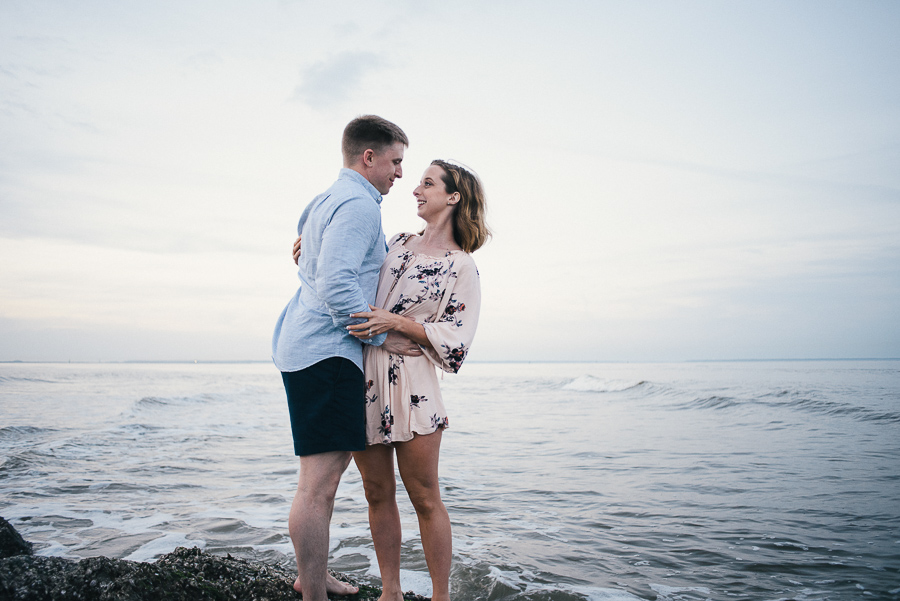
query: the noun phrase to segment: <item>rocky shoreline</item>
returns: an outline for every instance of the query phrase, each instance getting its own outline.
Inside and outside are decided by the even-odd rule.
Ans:
[[[57,557],[34,556],[31,544],[23,539],[11,524],[0,516],[0,601],[44,601],[67,600],[96,601],[230,601],[298,601],[302,597],[291,588],[296,575],[282,566],[263,564],[233,557],[208,554],[197,548],[178,548],[151,563],[146,563],[100,557],[75,560]],[[378,601],[381,589],[358,584],[342,574],[334,573],[337,578],[360,587],[358,595],[329,598],[353,601]],[[403,598],[413,601],[428,601],[425,597],[409,593]]]

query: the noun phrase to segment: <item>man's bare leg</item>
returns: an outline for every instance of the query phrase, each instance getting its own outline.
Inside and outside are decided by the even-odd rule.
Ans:
[[[351,457],[350,452],[329,452],[302,457],[298,485],[289,516],[289,530],[295,551],[298,568],[298,577],[293,587],[303,595],[303,601],[327,601],[328,583],[327,561],[329,545],[329,532],[335,497],[341,476],[349,464]],[[332,578],[332,587],[338,586],[341,590],[331,591],[340,594],[352,594],[354,587],[343,588],[343,584]]]

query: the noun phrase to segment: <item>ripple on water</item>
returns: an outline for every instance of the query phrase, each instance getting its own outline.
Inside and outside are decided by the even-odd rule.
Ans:
[[[55,428],[46,428],[31,426],[6,426],[0,428],[0,442],[23,440],[33,440],[40,437],[57,432]]]

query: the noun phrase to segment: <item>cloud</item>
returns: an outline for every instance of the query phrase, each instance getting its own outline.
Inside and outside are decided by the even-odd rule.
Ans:
[[[189,67],[202,70],[223,65],[225,61],[222,58],[217,52],[210,50],[194,53],[183,60],[183,64]]]
[[[295,89],[292,100],[300,101],[317,110],[345,102],[360,86],[364,77],[372,71],[383,66],[384,62],[378,55],[366,52],[347,52],[317,63],[306,69],[302,76],[302,81]]]

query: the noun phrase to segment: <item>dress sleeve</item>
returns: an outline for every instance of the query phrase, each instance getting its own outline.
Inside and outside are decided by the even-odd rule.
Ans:
[[[457,373],[467,355],[475,334],[479,317],[481,298],[479,274],[474,262],[468,254],[459,253],[451,265],[447,285],[434,322],[423,323],[426,335],[434,348],[421,347],[426,355],[435,365],[450,373]]]

